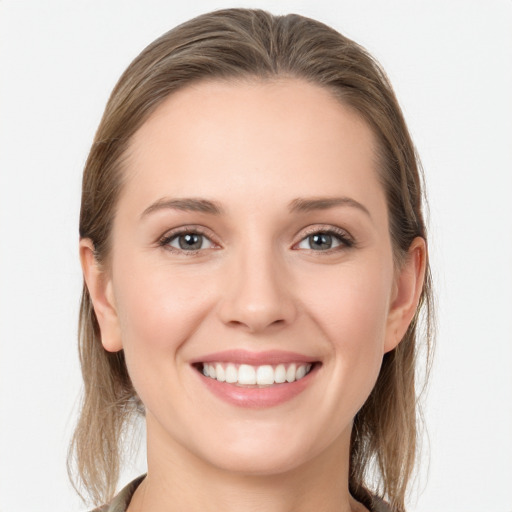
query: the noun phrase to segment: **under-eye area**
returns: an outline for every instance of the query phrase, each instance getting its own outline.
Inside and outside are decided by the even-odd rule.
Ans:
[[[273,365],[255,365],[217,362],[199,363],[193,365],[204,376],[218,381],[245,387],[260,387],[291,383],[300,380],[320,366],[321,362],[299,363],[284,363]]]

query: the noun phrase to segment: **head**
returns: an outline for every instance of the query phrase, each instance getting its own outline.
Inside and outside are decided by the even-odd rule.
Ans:
[[[112,271],[114,244],[113,230],[118,210],[130,176],[129,170],[133,147],[144,137],[143,127],[163,109],[173,107],[172,101],[196,86],[195,95],[205,87],[220,87],[219,94],[230,88],[270,87],[274,84],[299,83],[337,102],[346,113],[362,124],[372,139],[372,156],[385,204],[393,267],[397,274],[405,265],[417,240],[426,238],[422,207],[421,180],[414,148],[398,104],[386,76],[376,62],[358,45],[321,23],[295,15],[276,17],[262,11],[235,9],[203,15],[172,30],[147,47],[129,66],[112,92],[85,167],[80,220],[80,237],[88,243],[98,267],[107,275]],[[430,279],[427,265],[424,284],[418,302],[407,325],[385,352],[369,396],[355,413],[351,429],[350,452],[350,488],[356,499],[371,483],[367,480],[373,466],[381,478],[381,490],[400,510],[403,506],[405,490],[414,464],[416,440],[416,410],[415,371],[417,319],[422,305],[430,306]],[[128,419],[144,409],[132,384],[122,347],[108,347],[94,308],[88,287],[84,285],[80,316],[80,354],[85,387],[83,407],[74,440],[79,472],[88,489],[97,501],[103,501],[113,492],[119,469],[119,442]]]

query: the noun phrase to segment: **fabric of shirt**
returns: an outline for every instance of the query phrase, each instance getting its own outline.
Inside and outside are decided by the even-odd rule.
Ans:
[[[126,512],[133,495],[135,491],[139,485],[144,479],[146,475],[141,475],[141,476],[132,481],[121,490],[114,498],[110,503],[102,506],[93,510],[92,512]]]
[[[142,475],[131,482],[122,489],[109,504],[104,505],[90,512],[126,512],[133,495],[138,486],[144,479],[146,475]],[[372,504],[371,512],[393,512],[389,506],[383,500],[373,497],[371,498]]]

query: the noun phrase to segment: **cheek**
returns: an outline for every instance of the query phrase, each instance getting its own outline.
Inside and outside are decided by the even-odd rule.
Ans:
[[[148,410],[160,410],[163,398],[165,404],[164,408],[170,411],[179,406],[178,397],[183,395],[184,390],[176,387],[179,380],[175,378],[186,366],[180,364],[183,352],[180,348],[186,344],[209,311],[212,303],[211,294],[203,285],[206,277],[189,273],[184,276],[164,266],[154,266],[149,273],[147,261],[138,265],[133,261],[125,261],[117,266],[118,274],[114,278],[114,291],[121,330],[122,342],[129,374],[138,395]],[[167,390],[166,396],[174,399],[168,400],[160,395],[162,389]]]
[[[377,265],[346,266],[338,272],[332,272],[323,276],[318,276],[314,287],[308,289],[307,293],[303,294],[310,310],[314,310],[319,324],[324,326],[330,339],[337,345],[341,345],[347,348],[351,345],[361,346],[366,345],[373,346],[377,343],[383,341],[390,302],[390,295],[392,284],[392,269],[382,269]]]
[[[318,325],[322,327],[324,335],[329,342],[333,357],[329,359],[333,366],[332,370],[347,393],[352,395],[355,409],[360,407],[373,387],[381,366],[383,354],[393,275],[391,264],[384,269],[378,264],[343,269],[326,277],[324,281],[317,281],[317,286],[309,291],[307,307]]]
[[[164,352],[172,352],[188,339],[209,309],[212,300],[207,288],[200,286],[205,282],[202,276],[188,272],[185,276],[163,265],[150,270],[147,262],[139,264],[135,261],[133,265],[118,265],[118,277],[115,281],[114,291],[121,328],[123,346],[126,352],[138,352],[142,358],[143,353]],[[123,266],[129,266],[131,271],[123,270]]]

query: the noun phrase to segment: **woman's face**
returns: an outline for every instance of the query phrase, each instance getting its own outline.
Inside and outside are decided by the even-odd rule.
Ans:
[[[352,420],[374,386],[384,353],[395,346],[406,327],[398,321],[401,291],[393,263],[385,195],[378,179],[374,136],[363,121],[323,89],[295,79],[239,83],[207,82],[188,87],[170,96],[133,137],[125,165],[126,177],[113,226],[112,250],[102,304],[95,300],[104,346],[112,351],[123,349],[134,386],[146,408],[149,450],[186,457],[227,470],[263,474],[283,472],[324,457],[337,457],[348,449]]]

